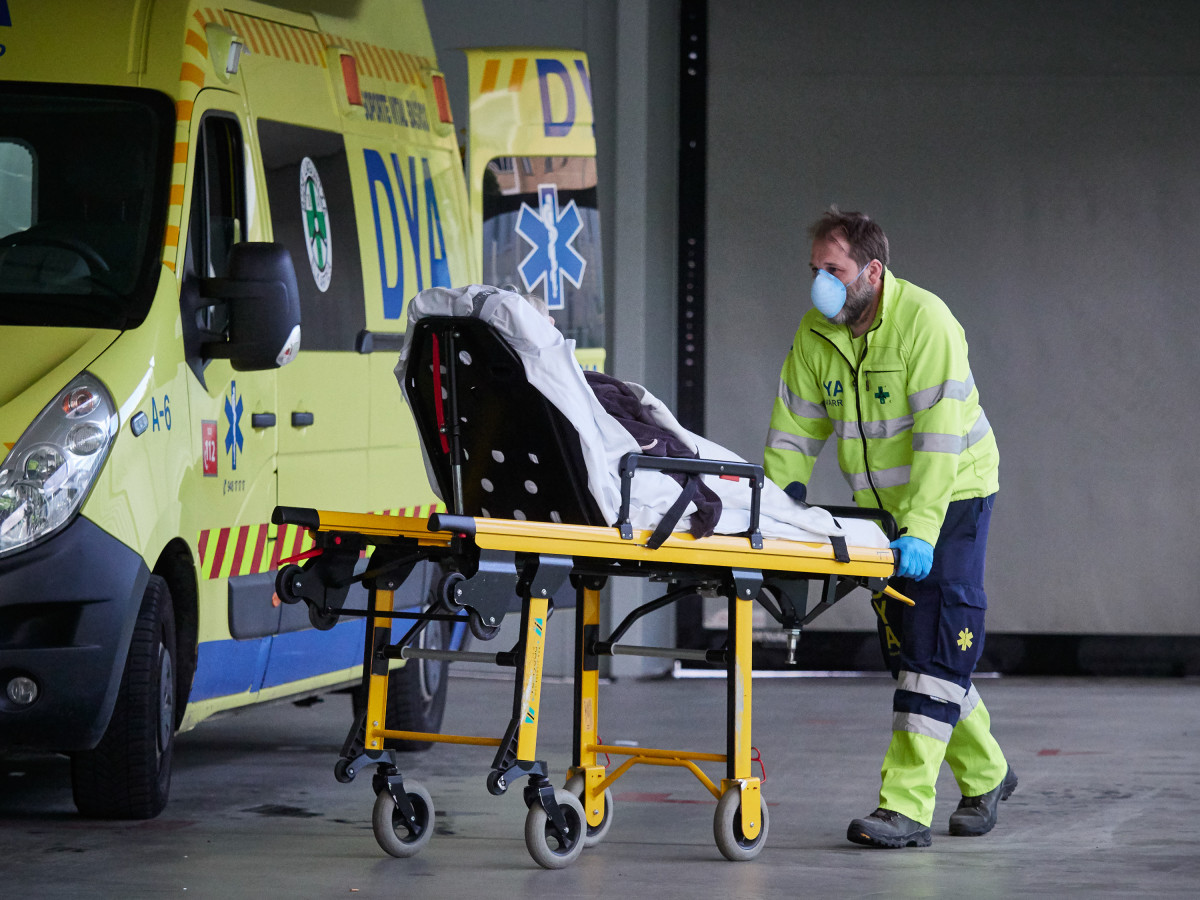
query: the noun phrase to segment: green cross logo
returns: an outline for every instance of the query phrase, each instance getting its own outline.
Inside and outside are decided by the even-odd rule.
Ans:
[[[317,204],[317,190],[315,181],[309,180],[307,184],[309,199],[309,207],[305,214],[308,239],[312,243],[318,268],[324,269],[328,244],[326,229],[326,214],[320,210]]]
[[[314,281],[320,291],[324,292],[328,289],[331,277],[332,247],[327,203],[316,166],[310,158],[304,157],[300,167],[300,194],[302,218],[307,252]]]
[[[883,386],[880,386],[874,395],[879,401],[882,406],[890,396],[890,394],[883,389]]]

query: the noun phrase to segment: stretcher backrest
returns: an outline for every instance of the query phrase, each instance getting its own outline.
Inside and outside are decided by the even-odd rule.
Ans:
[[[576,429],[527,379],[521,360],[494,328],[479,318],[430,316],[415,323],[405,375],[406,390],[428,460],[449,511],[465,515],[586,525],[606,525],[587,487],[587,474]],[[461,509],[453,509],[459,479],[461,483]],[[455,479],[456,461],[462,478]]]

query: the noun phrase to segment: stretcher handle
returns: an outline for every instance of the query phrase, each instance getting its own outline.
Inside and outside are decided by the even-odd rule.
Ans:
[[[622,501],[617,523],[622,539],[632,540],[632,529],[629,517],[633,476],[637,469],[650,469],[668,473],[691,474],[708,474],[728,477],[745,478],[750,481],[752,492],[749,529],[746,533],[754,549],[762,549],[762,538],[759,526],[760,510],[760,497],[765,478],[762,466],[744,462],[690,458],[660,457],[630,451],[622,457],[619,467],[621,482]]]
[[[881,592],[885,595],[893,598],[909,606],[915,606],[915,602],[913,600],[897,591],[893,588],[889,586],[885,586],[884,590]]]

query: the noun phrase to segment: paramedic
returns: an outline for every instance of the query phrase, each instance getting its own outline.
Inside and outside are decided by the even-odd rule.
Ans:
[[[837,458],[858,505],[885,509],[895,517],[902,535],[890,545],[900,553],[894,586],[916,602],[912,609],[888,598],[875,599],[881,650],[897,684],[893,699],[893,734],[883,762],[879,809],[850,823],[847,839],[860,844],[885,847],[929,846],[936,780],[943,759],[948,763],[964,796],[949,821],[950,835],[984,835],[995,825],[998,802],[1010,796],[1018,781],[990,731],[990,716],[971,680],[984,643],[984,560],[990,516],[998,486],[998,449],[970,370],[964,331],[941,299],[891,273],[887,237],[868,216],[831,209],[811,228],[812,308],[803,316],[781,373],[764,456],[766,475],[801,500],[818,454],[830,433],[837,435]]]

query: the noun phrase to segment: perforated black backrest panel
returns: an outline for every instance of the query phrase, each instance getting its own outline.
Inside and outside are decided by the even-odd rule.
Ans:
[[[467,515],[589,525],[606,525],[589,491],[578,433],[568,420],[526,379],[520,358],[491,326],[473,317],[426,317],[415,325],[405,379],[417,426],[447,508],[452,505],[453,489],[452,461],[453,435],[446,434],[449,452],[443,446],[435,394],[433,363],[436,343],[442,393],[441,420],[449,428],[456,423],[462,455],[463,510],[449,510]]]

